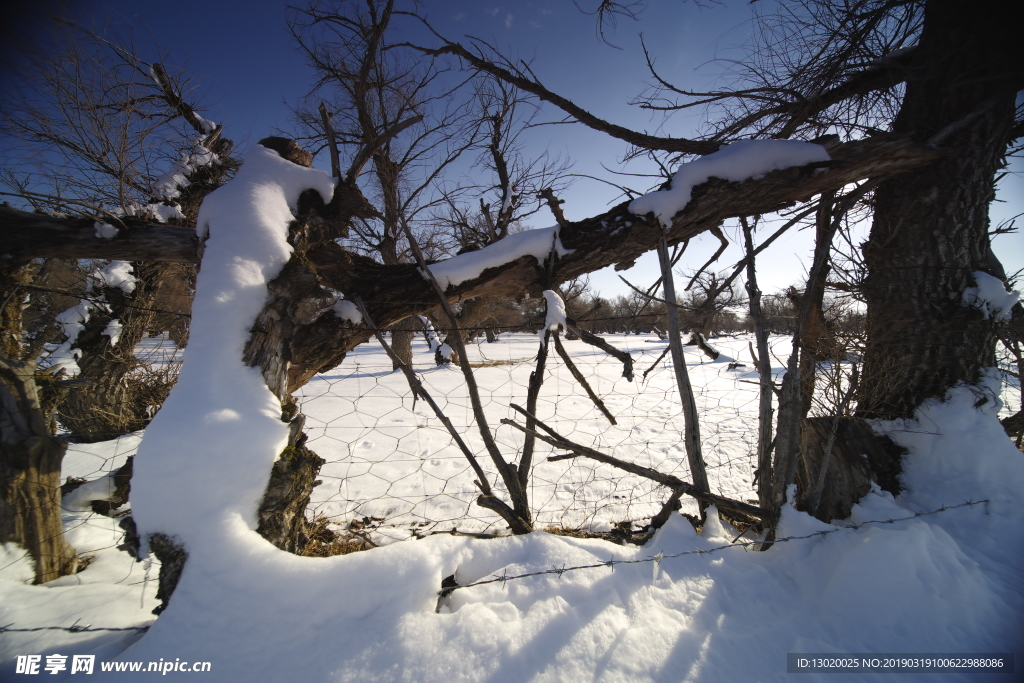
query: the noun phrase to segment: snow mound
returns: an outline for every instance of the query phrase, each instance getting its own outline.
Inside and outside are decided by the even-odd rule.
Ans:
[[[209,235],[197,283],[190,338],[178,382],[147,431],[138,452],[132,486],[134,517],[142,534],[161,532],[185,540],[191,552],[200,552],[204,539],[215,547],[224,534],[256,526],[256,509],[264,491],[272,463],[286,443],[288,426],[281,420],[280,402],[266,386],[258,369],[245,366],[242,357],[249,330],[267,297],[266,283],[276,277],[292,254],[286,236],[299,195],[306,189],[315,189],[328,201],[333,193],[334,181],[323,171],[299,167],[260,145],[252,147],[234,180],[210,194],[202,205],[197,225],[200,235]]]

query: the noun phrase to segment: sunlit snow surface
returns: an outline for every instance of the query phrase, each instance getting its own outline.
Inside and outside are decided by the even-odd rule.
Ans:
[[[119,656],[126,661],[212,661],[211,681],[314,681],[698,681],[786,681],[786,652],[1007,652],[1021,643],[1021,518],[1018,501],[1024,482],[1023,458],[1000,433],[990,388],[954,389],[948,402],[931,402],[911,423],[886,425],[888,432],[911,449],[901,499],[871,493],[843,524],[894,519],[986,497],[991,503],[780,544],[765,554],[736,548],[649,563],[573,571],[458,590],[439,614],[434,612],[441,580],[454,572],[462,584],[483,578],[726,546],[738,533],[714,518],[699,537],[679,515],[645,548],[540,534],[488,541],[437,535],[334,559],[300,558],[275,550],[242,526],[214,551],[193,556],[170,606],[145,636]],[[329,461],[312,507],[330,514],[332,492],[361,461],[381,460],[381,475],[396,481],[364,492],[413,497],[433,458],[450,467],[459,459],[420,403],[413,410],[402,380],[375,344],[360,347],[337,369],[308,384],[301,404],[310,417],[313,448]],[[35,588],[20,581],[28,565],[17,561],[0,573],[0,621],[20,627],[79,624],[119,627],[151,623],[156,565],[143,595],[146,568],[111,547],[121,540],[113,522],[72,510],[67,518],[71,543],[84,550],[107,546],[80,575]],[[565,344],[630,434],[648,424],[639,442],[617,444],[615,454],[685,476],[685,457],[669,443],[678,438],[669,367],[663,363],[643,383],[638,378],[664,348],[650,336],[610,336],[614,345],[633,351],[639,373],[633,385],[620,378],[621,365],[577,341]],[[701,410],[712,483],[733,497],[751,496],[749,464],[756,396],[747,367],[730,372],[724,363],[707,363],[686,347]],[[496,344],[470,345],[473,361],[493,363],[478,369],[493,422],[506,415],[509,398],[522,403],[537,337],[511,334]],[[95,653],[107,661],[138,637],[134,632],[79,633],[44,631],[3,635],[2,657],[7,675],[17,654]],[[560,365],[555,364],[542,404],[557,427],[590,446],[615,441],[607,422],[592,410]],[[92,478],[117,466],[138,441],[127,437],[118,442],[73,446],[64,473]],[[428,388],[446,400],[457,425],[469,425],[458,370],[433,368],[428,346],[418,341],[413,350]],[[540,514],[558,523],[560,506],[586,505],[586,488],[601,488],[603,476],[619,478],[624,491],[647,482],[594,467],[591,475],[571,475],[581,494],[533,494]],[[787,509],[779,535],[801,536],[836,528]],[[391,461],[401,427],[410,438],[423,438],[423,458]],[[364,438],[328,437],[334,420],[347,423],[369,419]],[[611,501],[599,500],[587,522],[627,518]],[[467,491],[463,507],[484,522],[488,513],[472,509],[470,475],[456,473],[452,485]],[[434,505],[426,491],[418,503],[421,514],[438,517],[448,509],[441,494]],[[742,358],[748,339],[716,339],[724,353]],[[1013,680],[1011,676],[946,674],[933,680]],[[876,681],[879,674],[843,674],[843,680]],[[516,440],[504,426],[498,440],[508,449]],[[544,469],[566,463],[541,463],[537,477],[555,479]],[[789,343],[778,339],[779,371]],[[920,676],[885,674],[888,680],[921,680]],[[408,536],[394,516],[393,536]],[[664,491],[652,488],[651,502],[663,500]]]
[[[256,147],[232,183],[210,195],[199,217],[200,235],[211,226],[193,310],[193,327],[179,383],[142,439],[133,480],[133,513],[143,532],[167,532],[185,543],[190,555],[168,608],[134,644],[132,633],[5,632],[1,655],[6,678],[17,655],[94,653],[103,660],[212,662],[211,681],[491,681],[787,681],[786,653],[1010,653],[1021,644],[1022,591],[1024,459],[1000,430],[993,387],[956,387],[946,398],[923,405],[913,421],[876,425],[910,450],[900,499],[875,491],[864,498],[846,522],[865,526],[843,530],[786,507],[777,532],[784,541],[764,553],[747,550],[712,508],[701,536],[678,514],[641,549],[541,533],[493,539],[433,535],[342,557],[302,558],[276,549],[255,533],[255,510],[285,435],[278,404],[257,373],[240,362],[248,330],[266,295],[265,286],[291,254],[285,239],[291,204],[308,187],[328,197],[334,185],[325,174],[289,164]],[[426,473],[454,464],[449,445],[374,346],[366,345],[301,393],[314,447],[329,461],[313,510],[340,520],[368,509],[345,510],[353,482],[378,502],[416,491],[421,510],[394,510],[381,517],[398,530],[401,516],[429,518],[450,501],[452,526],[500,527],[484,515],[465,521],[471,491],[462,472]],[[637,356],[638,381],[625,383],[618,363],[573,343],[572,351],[620,424],[612,429],[552,360],[538,415],[574,440],[685,477],[678,441],[681,428],[666,365],[657,366],[645,383],[639,376],[664,347],[635,337],[619,341]],[[115,546],[118,535],[110,519],[95,522],[79,508],[68,511],[69,541],[95,553],[94,567],[43,586],[27,586],[27,562],[11,547],[0,557],[0,624],[20,628],[50,625],[134,626],[151,622],[152,586]],[[755,398],[747,369],[729,370],[724,358],[703,364],[690,355],[712,485],[730,497],[749,497]],[[530,491],[540,527],[555,510],[582,510],[580,519],[552,516],[550,523],[598,526],[651,515],[666,492],[614,473],[576,462],[545,463],[542,448]],[[508,401],[522,401],[537,339],[475,349],[491,425],[510,414]],[[558,242],[553,231],[535,232],[430,268],[443,284],[472,278],[491,263],[528,254],[541,259]],[[479,454],[459,375],[449,368],[422,368],[427,384]],[[553,569],[567,571],[460,589],[435,613],[442,579],[454,573],[459,583]],[[514,460],[519,437],[502,427],[498,443]],[[720,165],[748,177],[773,169],[756,167],[745,161]],[[725,353],[740,358],[748,340],[717,340]],[[87,456],[103,458],[101,444],[72,453],[69,470]],[[918,513],[984,499],[988,503],[917,517]],[[663,219],[680,209],[675,198],[653,209]],[[844,680],[878,681],[878,674],[844,674]],[[123,680],[123,674],[96,672],[94,680]],[[658,558],[658,563],[606,565],[610,562]],[[976,680],[970,674],[948,674],[942,680]],[[360,458],[369,480],[350,469]],[[780,164],[808,163],[790,154]],[[200,678],[190,671],[168,677]]]

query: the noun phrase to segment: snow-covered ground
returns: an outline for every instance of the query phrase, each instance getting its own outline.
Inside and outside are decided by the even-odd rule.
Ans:
[[[46,676],[47,655],[63,654],[68,678],[75,654],[95,654],[95,675],[112,662],[211,662],[210,674],[177,673],[212,680],[678,681],[783,680],[789,653],[990,653],[1019,651],[1023,602],[1019,579],[1024,536],[1017,502],[1024,483],[1024,459],[999,432],[992,400],[975,409],[980,390],[957,389],[949,403],[928,405],[916,424],[889,426],[913,450],[900,499],[870,494],[848,519],[831,526],[787,509],[780,536],[805,536],[760,553],[733,542],[738,533],[714,516],[699,537],[679,515],[645,548],[544,534],[483,540],[429,532],[502,530],[499,518],[477,507],[469,467],[422,401],[413,406],[404,378],[393,371],[377,343],[357,347],[340,367],[313,380],[300,394],[313,449],[328,461],[310,509],[338,523],[370,517],[373,538],[387,547],[337,558],[294,558],[254,539],[239,539],[214,562],[199,558],[189,567],[166,613],[154,619],[157,564],[135,563],[122,550],[116,521],[77,509],[66,513],[69,542],[94,560],[83,572],[40,586],[27,585],[30,564],[9,547],[0,562],[0,625],[14,629],[73,626],[130,630],[10,631],[0,634],[0,677],[15,681],[17,655],[40,655],[39,671]],[[568,351],[619,422],[613,427],[592,405],[556,355],[551,353],[540,417],[573,440],[685,478],[677,395],[665,360],[642,380],[665,346],[651,336],[609,336],[609,340],[635,357],[636,381],[623,380],[621,363],[580,342],[566,342]],[[750,499],[757,388],[750,383],[752,364],[729,371],[727,358],[746,359],[747,339],[716,339],[724,358],[712,364],[688,346],[686,356],[700,405],[702,436],[712,484],[725,495]],[[574,461],[544,462],[551,449],[541,446],[530,492],[539,524],[601,528],[657,512],[666,490],[609,467]],[[538,338],[524,334],[470,347],[492,424],[513,415],[508,403],[523,403]],[[477,451],[481,450],[458,370],[436,367],[420,338],[414,348],[424,383]],[[106,443],[71,446],[62,475],[94,478],[119,466],[141,441],[136,434]],[[456,590],[435,613],[441,579],[453,573],[461,583],[611,561],[635,562],[515,579]],[[944,673],[924,680],[1013,680],[1012,675]],[[517,454],[518,432],[500,425],[497,439],[510,458]],[[781,372],[789,341],[774,339],[776,372]],[[991,502],[914,518],[913,514],[984,499]],[[846,680],[876,680],[877,674],[836,674]],[[1016,387],[1005,387],[1005,399],[1016,401]],[[131,628],[153,626],[145,637]],[[898,680],[922,674],[886,674]]]
[[[787,679],[787,653],[984,655],[1019,649],[1024,598],[1019,578],[1024,552],[1024,460],[997,423],[999,381],[952,389],[944,401],[928,400],[913,420],[875,425],[909,450],[899,499],[878,491],[868,494],[846,519],[828,525],[787,507],[782,514],[775,546],[758,553],[711,510],[701,535],[676,514],[644,548],[543,533],[487,539],[431,533],[442,529],[499,530],[495,520],[474,508],[467,469],[373,344],[358,348],[340,367],[302,389],[302,408],[310,415],[311,445],[329,461],[313,507],[338,523],[365,516],[377,541],[425,536],[331,559],[302,557],[279,551],[255,533],[257,509],[272,463],[288,441],[279,404],[256,369],[244,366],[241,354],[270,282],[291,258],[287,228],[300,192],[312,187],[328,200],[335,184],[325,173],[296,166],[257,145],[232,181],[205,199],[196,227],[208,239],[197,283],[190,339],[177,385],[139,443],[132,484],[132,515],[144,539],[156,532],[177,536],[190,555],[168,608],[154,621],[154,566],[136,565],[118,549],[116,522],[69,509],[68,539],[93,562],[81,573],[39,586],[26,585],[30,567],[18,548],[0,548],[0,672],[6,680],[39,674],[74,679],[89,664],[98,680],[115,680],[132,667],[198,680],[261,681],[772,681]],[[570,351],[619,422],[613,428],[595,411],[552,353],[539,416],[573,440],[683,476],[678,403],[667,366],[639,379],[663,348],[640,337],[615,340],[635,354],[638,380],[625,384],[618,364],[575,343]],[[643,481],[585,463],[544,463],[541,448],[529,493],[540,524],[606,526],[651,515],[665,494]],[[712,486],[731,497],[750,497],[756,399],[748,370],[690,356]],[[499,345],[475,347],[489,420],[496,426],[513,399],[522,402],[536,340],[513,336]],[[805,147],[750,144],[732,148],[714,174],[740,178],[803,162]],[[477,453],[481,451],[457,371],[422,367],[427,385]],[[70,450],[66,474],[109,473],[134,446],[129,439]],[[502,261],[510,244],[536,246],[530,237],[476,251],[436,270],[451,282]],[[948,672],[932,680],[1012,680],[1015,674]],[[657,194],[655,211],[668,215],[685,205],[685,195]],[[516,460],[516,433],[502,426],[497,439],[510,460]],[[680,184],[698,181],[715,154],[678,176]],[[726,356],[742,357],[746,340],[721,341]],[[460,588],[439,601],[442,579],[453,575]],[[545,250],[559,244],[555,230],[538,234]],[[878,680],[875,673],[854,672],[842,680]],[[354,323],[351,307],[335,305],[333,310]]]
[[[327,461],[321,477],[325,483],[314,492],[313,511],[339,521],[369,518],[375,542],[437,531],[495,532],[504,526],[496,515],[475,505],[478,493],[469,464],[426,404],[413,402],[404,375],[392,372],[390,363],[376,341],[357,348],[342,365],[305,386],[299,393],[312,449]],[[669,357],[654,365],[667,346],[652,335],[610,335],[607,341],[633,355],[635,380],[624,379],[622,363],[582,341],[563,341],[574,362],[617,420],[614,426],[603,416],[555,353],[550,353],[537,417],[570,440],[689,480],[681,438],[683,425]],[[722,342],[723,357],[711,364],[691,346],[687,353],[702,419],[702,433],[711,484],[721,494],[742,499],[756,498],[752,485],[756,444],[757,385],[752,362],[731,370],[727,366],[734,356],[747,355],[747,339]],[[538,524],[606,530],[617,522],[643,520],[657,512],[666,495],[663,488],[610,466],[583,459],[547,463],[543,457],[536,458],[529,491]],[[481,343],[468,346],[489,420],[507,460],[516,462],[524,441],[521,432],[499,423],[502,418],[522,420],[509,404],[524,405],[539,340],[532,334],[510,334],[493,344]],[[456,367],[435,367],[425,341],[419,336],[414,344],[415,365],[426,386],[476,453],[483,453],[483,443],[474,425],[463,376]],[[774,340],[780,351],[789,347],[789,341]],[[495,482],[489,459],[481,461]],[[686,512],[696,512],[696,503],[688,502]]]

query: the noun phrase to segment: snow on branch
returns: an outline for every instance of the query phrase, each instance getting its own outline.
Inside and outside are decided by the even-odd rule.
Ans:
[[[725,145],[719,151],[682,165],[674,174],[670,188],[649,193],[633,200],[629,207],[632,212],[639,215],[654,214],[664,228],[669,228],[674,215],[683,210],[691,201],[693,187],[708,181],[713,177],[736,182],[760,178],[772,171],[819,162],[829,161],[830,157],[825,148],[817,144],[787,140],[744,140]]]
[[[257,527],[257,507],[266,487],[272,463],[288,442],[289,426],[281,420],[281,402],[267,386],[258,368],[246,366],[242,354],[254,322],[267,300],[267,284],[279,274],[293,254],[287,235],[300,194],[312,188],[329,201],[336,185],[326,173],[294,164],[259,144],[250,150],[235,178],[206,197],[199,214],[196,231],[208,238],[196,286],[189,342],[178,382],[146,433],[138,453],[132,484],[133,513],[142,538],[157,532],[177,537],[189,547],[190,556],[221,543],[228,535]]]
[[[965,289],[962,296],[962,301],[965,306],[977,308],[981,311],[985,319],[993,318],[1000,321],[1008,321],[1011,316],[1011,310],[1019,299],[1020,293],[1016,291],[1008,291],[1002,280],[982,271],[976,271],[972,273],[976,286]]]

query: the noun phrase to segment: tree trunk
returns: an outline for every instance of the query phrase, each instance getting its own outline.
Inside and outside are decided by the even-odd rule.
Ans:
[[[60,423],[80,442],[98,442],[143,429],[153,415],[147,404],[148,395],[141,395],[136,384],[128,381],[128,376],[139,364],[133,350],[149,330],[153,321],[156,297],[161,281],[171,266],[163,263],[151,264],[135,263],[133,269],[136,280],[134,291],[127,293],[112,287],[103,288],[103,294],[111,310],[104,311],[94,308],[88,322],[76,340],[75,347],[83,351],[78,363],[81,372],[77,378],[84,384],[71,390],[58,409]],[[104,332],[112,319],[121,322],[120,335],[116,345],[111,345],[111,337]]]
[[[862,248],[869,273],[863,290],[868,304],[867,325],[868,340],[859,394],[858,416],[877,418],[909,417],[926,397],[943,397],[947,389],[959,381],[977,382],[980,369],[994,365],[994,321],[962,303],[962,292],[974,284],[972,272],[984,269],[989,250],[988,207],[994,196],[994,174],[1002,163],[1014,115],[1014,96],[1020,82],[1020,57],[1015,25],[997,3],[964,3],[957,0],[932,0],[927,3],[923,32],[902,106],[893,127],[895,132],[911,134],[917,142],[931,142],[945,152],[938,162],[881,183],[876,193],[874,218],[869,240]]]
[[[390,327],[392,349],[402,363],[411,366],[413,362],[412,343],[416,331],[422,324],[416,316],[411,316],[398,322]],[[399,362],[393,360],[393,370],[397,370],[400,366]]]
[[[42,583],[77,571],[77,552],[64,540],[60,504],[60,467],[67,443],[52,435],[37,394],[34,376],[36,367],[32,361],[18,361],[0,357],[0,543],[14,543],[26,549],[35,562],[35,583]]]
[[[798,508],[826,522],[848,518],[854,505],[871,489],[873,464],[886,461],[891,455],[864,420],[853,418],[824,417],[804,419],[801,431],[801,461],[796,475]],[[827,468],[823,489],[817,502],[812,500],[824,463]]]
[[[291,421],[288,444],[281,456],[274,464],[268,486],[258,512],[259,520],[258,533],[280,549],[296,554],[308,541],[308,525],[305,515],[313,488],[323,482],[316,480],[320,467],[326,462],[305,446],[307,438],[303,430],[305,420],[303,415],[299,414]]]

